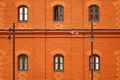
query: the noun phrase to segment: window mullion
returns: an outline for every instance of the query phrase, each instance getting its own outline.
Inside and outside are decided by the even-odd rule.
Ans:
[[[23,7],[23,15],[22,13],[23,17],[23,22],[25,19],[25,7]]]
[[[95,21],[95,7],[93,7],[93,21]]]
[[[94,70],[96,70],[96,56],[94,56]]]
[[[23,69],[23,56],[21,56],[22,58],[22,71]]]
[[[58,56],[58,70],[60,70],[60,56]]]
[[[99,59],[98,62],[99,60],[98,65],[98,70],[100,70],[100,57],[97,58]]]
[[[59,21],[60,19],[60,7],[58,5],[58,17],[57,15]]]
[[[55,20],[58,20],[58,7],[55,7]]]
[[[23,56],[23,70],[25,70],[25,56]]]

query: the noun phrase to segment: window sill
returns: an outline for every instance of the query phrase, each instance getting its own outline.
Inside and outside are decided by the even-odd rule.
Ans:
[[[17,21],[20,23],[27,23],[29,21]]]
[[[64,72],[64,70],[54,70],[54,72]]]
[[[28,72],[28,70],[19,70],[19,72]]]
[[[93,72],[100,72],[100,70],[93,70]],[[92,72],[91,70],[90,72]]]
[[[91,21],[90,19],[89,22],[99,22],[99,20]]]
[[[65,21],[60,21],[54,20],[54,22],[63,22]]]

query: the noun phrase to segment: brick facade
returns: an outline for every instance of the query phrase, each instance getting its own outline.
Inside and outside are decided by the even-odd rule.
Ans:
[[[100,9],[100,21],[93,24],[95,32],[94,47],[94,53],[100,56],[100,71],[98,71],[94,72],[94,80],[120,80],[120,23],[120,7],[120,0],[9,0],[11,1],[5,0],[1,0],[0,3],[0,80],[12,80],[12,42],[10,43],[9,44],[7,39],[8,33],[8,29],[12,27],[12,23],[14,23],[15,21],[16,27],[16,36],[15,41],[16,39],[15,48],[15,73],[16,80],[91,80],[91,73],[89,69],[89,57],[91,53],[90,34],[90,28],[91,26],[89,21],[88,20],[88,7],[91,5],[98,5]],[[64,8],[64,21],[62,22],[57,22],[53,21],[53,7],[56,5],[62,5]],[[64,57],[64,71],[62,72],[55,72],[54,69],[54,64],[53,60],[55,54],[62,54]],[[18,19],[18,6],[20,6],[21,5],[26,5],[28,8],[29,13],[28,16],[28,22],[19,22]],[[18,70],[18,56],[21,54],[26,54],[28,57],[28,71],[26,71],[22,72]]]

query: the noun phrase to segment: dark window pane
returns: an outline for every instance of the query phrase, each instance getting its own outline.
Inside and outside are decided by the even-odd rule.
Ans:
[[[93,21],[93,14],[90,14],[90,21]]]
[[[99,17],[97,13],[95,16],[95,20],[99,20]]]
[[[21,71],[27,71],[28,69],[28,57],[25,55],[20,55],[18,58],[19,63],[18,61],[19,69]]]
[[[98,13],[98,8],[96,6],[95,11],[95,13]]]
[[[55,20],[58,20],[58,8],[56,6],[55,11]]]
[[[89,58],[90,68],[91,72],[93,69],[93,71],[97,71],[100,70],[100,57],[97,55],[93,55],[89,57],[90,59]]]
[[[93,8],[91,7],[89,11],[91,12],[89,13],[93,13]]]
[[[89,20],[90,22],[94,22],[99,21],[99,7],[98,7],[94,5],[93,5],[89,7]]]
[[[19,21],[27,21],[28,19],[28,8],[25,6],[20,6],[18,12],[19,10],[18,14],[19,12],[18,16],[19,14]]]
[[[54,20],[57,21],[63,21],[63,7],[61,6],[55,6],[54,9]]]
[[[61,71],[62,70],[63,71],[64,66],[63,68],[64,64],[64,59],[62,55],[55,55],[54,58],[54,70],[57,71]]]

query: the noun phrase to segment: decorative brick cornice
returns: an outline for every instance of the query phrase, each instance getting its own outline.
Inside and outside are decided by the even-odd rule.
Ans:
[[[6,4],[4,2],[0,2],[0,9],[4,9],[5,6],[6,8]]]
[[[18,76],[19,80],[26,80],[27,74],[23,72],[21,73],[19,73]]]
[[[104,55],[102,54],[104,53],[100,50],[94,49],[93,53],[94,51],[94,54],[96,54],[100,56]],[[87,54],[87,56],[90,56],[91,55],[91,51],[88,51]]]
[[[0,80],[3,80],[4,78],[3,79],[4,75],[4,66],[3,68],[4,62],[3,63],[4,56],[7,54],[2,50],[0,50]]]
[[[115,50],[114,53],[116,61],[116,67],[117,65],[116,70],[116,74],[117,78],[114,80],[120,80],[120,50]]]
[[[120,0],[116,0],[113,4],[115,6],[120,6]]]
[[[21,23],[18,25],[18,29],[28,29],[29,28],[27,24],[23,23]]]
[[[54,23],[54,28],[57,29],[62,29],[63,28],[63,24],[61,23]]]
[[[120,29],[120,0],[118,0],[114,2],[113,5],[115,6],[116,14],[116,28],[119,29]]]
[[[24,0],[20,0],[14,4],[16,5],[14,6],[19,7],[21,5],[25,5],[29,7],[30,7],[30,3],[28,1]]]
[[[89,0],[85,3],[88,8],[90,5],[95,5],[102,6],[102,3],[97,0]]]
[[[6,7],[6,3],[5,3],[1,1],[0,2],[0,28],[3,28],[4,26],[4,8]]]
[[[29,56],[31,53],[30,51],[25,49],[26,50],[23,49],[19,49],[21,50],[16,50],[16,54],[17,56],[21,54],[25,54]]]
[[[64,57],[66,54],[65,50],[58,48],[55,49],[51,51],[51,55],[53,56],[60,53],[60,55],[61,53]]]
[[[63,80],[64,75],[61,73],[54,73],[54,79],[57,80]]]
[[[99,80],[100,76],[98,73],[94,72],[93,74],[94,78],[93,76],[94,80]],[[91,73],[90,76],[91,78]]]
[[[96,29],[100,28],[100,24],[96,22],[96,23],[93,24],[94,28],[95,29]],[[91,27],[91,23],[89,23],[88,26],[89,29]]]
[[[66,4],[65,4],[63,0],[57,0],[53,2],[49,5],[52,7],[54,7],[56,5],[62,5],[64,8]]]

